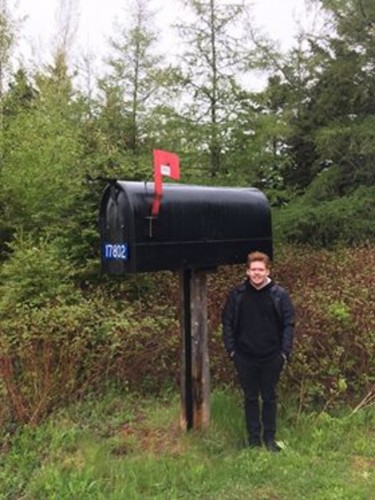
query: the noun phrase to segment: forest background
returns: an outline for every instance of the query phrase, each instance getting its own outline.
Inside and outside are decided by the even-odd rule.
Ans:
[[[320,6],[324,22],[319,32],[301,32],[294,47],[285,52],[251,26],[251,13],[246,4],[219,1],[186,0],[192,18],[175,28],[183,48],[177,65],[156,49],[157,38],[147,0],[140,0],[129,6],[129,17],[112,37],[104,74],[96,79],[90,58],[83,56],[80,65],[70,67],[71,13],[66,11],[53,50],[53,64],[37,68],[16,67],[11,55],[22,26],[4,1],[0,12],[0,398],[0,422],[37,423],[56,408],[91,393],[104,391],[108,384],[118,384],[142,392],[159,392],[179,383],[179,302],[178,277],[171,273],[129,276],[118,282],[100,273],[100,245],[97,221],[99,201],[105,184],[97,179],[148,180],[152,174],[152,149],[165,149],[179,154],[183,183],[225,186],[256,186],[266,193],[272,207],[275,248],[274,276],[289,289],[297,309],[296,353],[282,389],[298,397],[300,409],[317,405],[325,408],[339,401],[357,405],[374,397],[375,312],[371,293],[375,284],[374,225],[375,215],[375,3],[371,0],[315,0],[310,3]],[[210,276],[209,299],[211,372],[214,385],[230,384],[234,374],[223,352],[220,335],[220,312],[227,289],[244,277],[242,268],[232,267]],[[257,71],[268,77],[263,89],[250,92],[243,82]]]

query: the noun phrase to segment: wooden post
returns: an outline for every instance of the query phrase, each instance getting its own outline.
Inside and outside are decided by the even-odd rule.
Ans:
[[[207,315],[207,276],[205,271],[197,270],[183,270],[180,276],[180,281],[182,300],[182,320],[181,324],[182,336],[182,360],[181,383],[181,426],[185,429],[201,429],[208,426],[210,415],[210,405],[209,401],[210,389],[210,374],[209,369]]]

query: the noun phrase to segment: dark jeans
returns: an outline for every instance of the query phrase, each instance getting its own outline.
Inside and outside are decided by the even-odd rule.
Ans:
[[[276,389],[284,363],[283,359],[281,355],[270,361],[266,362],[261,362],[250,360],[240,353],[236,352],[234,359],[241,386],[244,392],[245,413],[247,430],[250,440],[255,441],[260,439],[262,427],[263,427],[263,438],[265,442],[275,439],[276,429],[276,423],[277,401]],[[260,418],[259,396],[261,396],[262,402],[262,413]]]

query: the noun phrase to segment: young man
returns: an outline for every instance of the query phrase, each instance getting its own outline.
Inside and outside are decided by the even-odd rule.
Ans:
[[[261,436],[268,451],[277,452],[281,449],[275,441],[277,400],[276,389],[280,374],[292,350],[294,331],[294,309],[288,293],[270,279],[270,259],[266,254],[259,252],[249,253],[247,260],[246,281],[232,290],[229,294],[222,315],[223,339],[225,347],[237,370],[241,386],[244,392],[246,425],[249,438],[249,447],[261,447]],[[259,395],[262,400],[262,413],[259,407]]]

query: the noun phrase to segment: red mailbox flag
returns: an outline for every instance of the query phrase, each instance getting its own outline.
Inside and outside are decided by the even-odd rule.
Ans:
[[[180,180],[179,158],[176,154],[161,150],[153,150],[154,170],[155,193],[152,208],[152,216],[154,217],[158,215],[160,209],[160,205],[162,196],[162,176],[166,176],[176,180]]]

